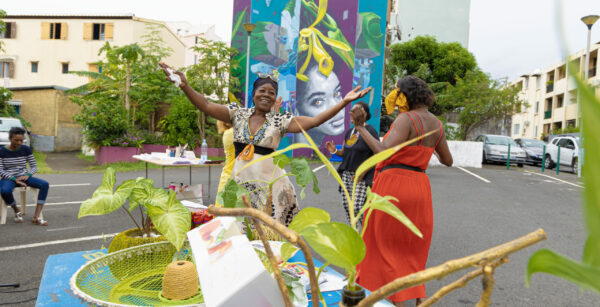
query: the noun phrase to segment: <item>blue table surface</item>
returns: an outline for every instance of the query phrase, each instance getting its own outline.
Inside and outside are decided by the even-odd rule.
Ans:
[[[86,306],[72,291],[69,284],[71,276],[83,265],[87,262],[103,256],[107,253],[105,248],[100,250],[93,250],[51,255],[47,258],[37,297],[36,306]],[[341,291],[335,291],[322,293],[328,306],[337,306],[341,299]],[[305,262],[304,255],[299,251],[296,255],[290,258],[289,262]],[[328,269],[329,273],[343,278],[345,277],[332,269]],[[323,264],[314,258],[315,267],[319,267]],[[310,302],[308,306],[313,306]]]

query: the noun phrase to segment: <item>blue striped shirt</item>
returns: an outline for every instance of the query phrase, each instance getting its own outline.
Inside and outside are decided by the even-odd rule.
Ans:
[[[21,145],[16,151],[9,150],[6,146],[0,146],[0,177],[3,179],[13,180],[17,177],[27,175],[31,176],[37,172],[37,166],[31,148],[25,145]],[[29,171],[27,168],[27,163],[29,163]]]

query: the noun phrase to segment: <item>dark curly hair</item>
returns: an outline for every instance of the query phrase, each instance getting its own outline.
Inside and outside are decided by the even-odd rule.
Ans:
[[[419,106],[424,106],[429,107],[433,106],[435,99],[435,95],[429,87],[425,81],[415,76],[410,75],[403,78],[396,83],[397,88],[406,96],[407,101],[408,105],[411,110]]]
[[[361,106],[365,112],[366,116],[366,119],[364,120],[368,121],[371,117],[370,111],[369,107],[367,103],[362,101],[359,101],[355,103],[355,105],[357,104]]]

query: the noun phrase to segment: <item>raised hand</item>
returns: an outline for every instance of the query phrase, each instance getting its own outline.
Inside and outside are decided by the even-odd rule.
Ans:
[[[174,70],[163,62],[160,62],[158,65],[166,76],[166,80],[170,82],[171,82],[177,86],[182,87],[186,85],[187,84],[187,80],[185,76],[182,72]],[[176,75],[178,75],[181,81],[179,85],[176,83],[180,80],[174,80],[170,78],[171,74],[171,72]]]
[[[361,98],[363,97],[372,90],[372,87],[369,87],[363,90],[361,90],[362,86],[359,85],[351,91],[346,94],[344,98],[344,101],[348,103]]]
[[[331,141],[327,141],[325,145],[326,145],[327,150],[331,153],[335,152],[336,150],[335,144]]]
[[[364,110],[360,107],[356,108],[352,108],[351,113],[350,111],[351,121],[355,127],[364,125],[366,117],[366,112],[365,114]]]
[[[276,100],[271,109],[275,114],[279,114],[280,113],[280,109],[282,105],[282,98],[280,95]]]

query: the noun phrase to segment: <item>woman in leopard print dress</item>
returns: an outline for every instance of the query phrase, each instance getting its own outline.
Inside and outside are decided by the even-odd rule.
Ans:
[[[252,205],[256,207],[266,203],[267,191],[265,183],[284,174],[284,170],[274,165],[271,158],[242,169],[250,161],[273,152],[277,148],[282,137],[288,133],[299,133],[303,130],[308,130],[322,124],[344,109],[346,105],[357,99],[364,97],[372,88],[362,90],[358,87],[349,92],[342,101],[333,107],[313,117],[303,116],[293,116],[288,112],[280,114],[275,114],[272,109],[275,104],[281,102],[281,97],[277,98],[278,83],[270,77],[258,78],[254,83],[252,94],[253,101],[255,106],[251,108],[242,108],[233,103],[226,106],[210,102],[202,95],[189,86],[183,73],[175,71],[182,81],[179,85],[190,101],[202,112],[224,122],[232,124],[234,131],[234,144],[236,151],[236,160],[232,173],[235,177],[236,182],[243,184],[251,194]],[[273,187],[271,208],[266,208],[274,218],[286,225],[290,223],[293,217],[299,211],[293,186],[287,176],[276,182]],[[168,66],[160,62],[160,64],[169,81]]]

